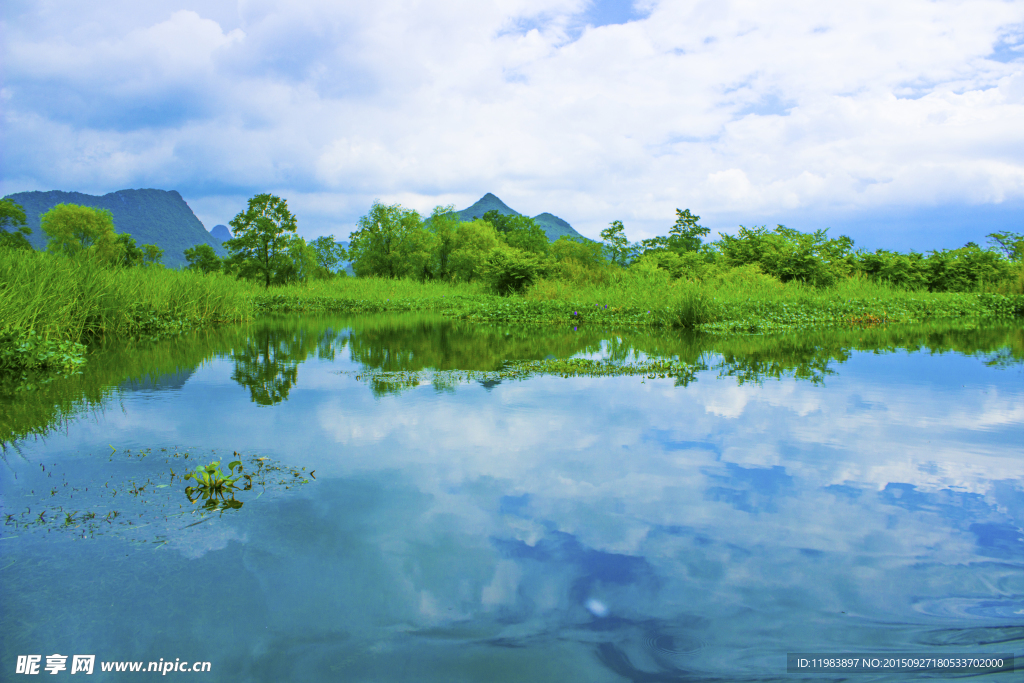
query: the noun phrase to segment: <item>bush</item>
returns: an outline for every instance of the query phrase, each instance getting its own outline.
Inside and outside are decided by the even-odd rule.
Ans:
[[[881,249],[874,252],[863,252],[856,255],[856,266],[858,270],[872,280],[878,282],[884,282],[900,288],[915,290],[927,287],[928,283],[928,276],[925,264],[925,257],[921,254],[913,251],[908,254],[902,254]]]
[[[502,295],[520,293],[545,273],[540,261],[536,256],[511,248],[498,248],[491,251],[481,269],[481,278],[488,283],[493,291]]]
[[[679,253],[665,249],[646,252],[635,262],[633,267],[654,267],[666,271],[672,279],[678,279],[702,281],[712,269],[712,265],[707,262],[705,255],[700,252],[692,251]]]
[[[852,239],[846,236],[831,239],[827,237],[827,230],[819,230],[812,233],[804,233],[780,225],[770,231],[764,226],[749,229],[741,226],[738,236],[723,235],[719,248],[728,265],[734,266],[757,264],[763,272],[778,278],[782,283],[794,280],[821,287],[832,285],[840,278],[849,275],[853,268]]]
[[[965,292],[978,291],[988,285],[994,285],[1011,278],[1011,264],[996,251],[980,249],[977,245],[970,244],[962,248],[954,250],[940,250],[931,252],[925,262],[925,271],[929,290],[936,292]]]

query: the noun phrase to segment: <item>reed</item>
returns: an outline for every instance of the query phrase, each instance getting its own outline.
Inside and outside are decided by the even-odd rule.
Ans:
[[[62,367],[74,366],[73,357],[80,354],[80,346],[108,338],[134,338],[158,336],[215,323],[244,320],[252,317],[255,312],[253,287],[224,276],[205,277],[192,272],[152,268],[117,269],[98,265],[88,260],[63,257],[45,253],[0,249],[0,369]]]

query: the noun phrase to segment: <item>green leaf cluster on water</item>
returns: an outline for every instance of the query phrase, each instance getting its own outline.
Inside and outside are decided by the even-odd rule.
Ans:
[[[243,463],[237,459],[228,464],[228,474],[224,473],[220,468],[219,460],[204,466],[200,465],[184,476],[185,480],[195,480],[195,486],[187,487],[185,491],[190,502],[194,502],[201,498],[206,501],[206,507],[213,508],[224,502],[225,496],[230,495],[232,499],[227,503],[227,507],[240,507],[242,503],[235,501],[234,496],[239,486],[237,482],[242,478]]]

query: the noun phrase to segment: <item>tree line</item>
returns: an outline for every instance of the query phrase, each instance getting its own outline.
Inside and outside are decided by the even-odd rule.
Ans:
[[[412,209],[375,202],[352,234],[348,254],[357,275],[396,278],[484,281],[498,294],[521,291],[538,279],[600,280],[602,274],[618,269],[663,270],[673,279],[704,280],[735,268],[755,269],[782,282],[798,281],[821,288],[836,284],[841,278],[860,277],[912,290],[965,292],[997,287],[1024,294],[1024,234],[1000,231],[989,234],[990,245],[986,249],[972,242],[958,248],[904,253],[888,250],[854,250],[854,241],[848,236],[829,237],[827,229],[805,233],[779,224],[774,228],[741,226],[737,235],[723,235],[716,241],[706,241],[710,232],[689,209],[676,209],[676,221],[665,234],[631,243],[620,220],[613,221],[601,233],[601,242],[562,237],[552,243],[532,218],[489,211],[482,219],[461,222],[452,206],[437,207],[425,221]]]
[[[667,235],[631,244],[626,238],[621,222],[615,221],[602,234],[611,259],[618,264],[666,270],[674,278],[701,279],[728,268],[752,267],[783,282],[796,281],[820,287],[830,286],[847,277],[862,277],[906,289],[939,292],[968,292],[990,287],[1024,291],[1024,234],[1006,231],[989,233],[989,247],[984,248],[970,241],[961,248],[902,253],[884,249],[854,250],[854,241],[848,236],[829,237],[826,229],[805,233],[778,224],[775,228],[741,226],[737,235],[722,235],[718,241],[704,242],[700,239],[709,233],[688,210],[677,210],[677,220]]]
[[[977,291],[984,288],[1024,289],[1024,234],[1000,231],[989,234],[990,245],[984,248],[972,242],[960,248],[902,253],[883,249],[857,251],[849,236],[829,237],[826,229],[805,233],[780,225],[774,228],[741,226],[737,234],[706,242],[710,232],[689,209],[676,209],[676,221],[665,234],[631,243],[620,220],[613,221],[601,233],[601,242],[564,236],[551,243],[533,218],[490,211],[481,218],[463,222],[452,206],[437,206],[427,218],[401,205],[375,201],[351,234],[347,250],[330,235],[308,242],[296,234],[297,221],[282,198],[267,193],[255,195],[230,222],[234,236],[223,244],[230,254],[222,260],[208,243],[184,250],[189,268],[204,273],[221,272],[269,286],[344,276],[341,265],[348,260],[357,276],[484,283],[499,295],[520,292],[540,279],[596,281],[611,272],[629,269],[665,271],[671,279],[703,280],[734,268],[751,268],[784,282],[797,281],[824,288],[846,277],[862,277],[907,289],[937,291]],[[136,244],[130,235],[115,233],[110,211],[60,204],[41,216],[41,227],[48,237],[48,251],[70,255],[81,254],[105,263],[129,267],[153,265],[160,261],[160,247]],[[29,248],[24,211],[10,200],[0,200],[0,247]]]

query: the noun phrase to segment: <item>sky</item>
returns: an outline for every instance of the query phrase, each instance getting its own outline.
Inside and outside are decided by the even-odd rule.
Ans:
[[[791,0],[538,0],[352,1],[178,0],[75,2],[68,0],[4,0],[0,30],[0,194],[53,189],[100,194],[130,188],[178,190],[207,228],[229,221],[255,193],[271,192],[287,199],[304,237],[347,236],[375,199],[428,213],[436,205],[468,206],[489,191],[523,214],[554,213],[593,239],[613,220],[623,220],[630,240],[668,233],[678,208],[689,208],[717,233],[765,224],[851,235],[859,248],[923,249],[956,248],[998,230],[1024,231],[1024,0],[860,0],[852,4]]]

